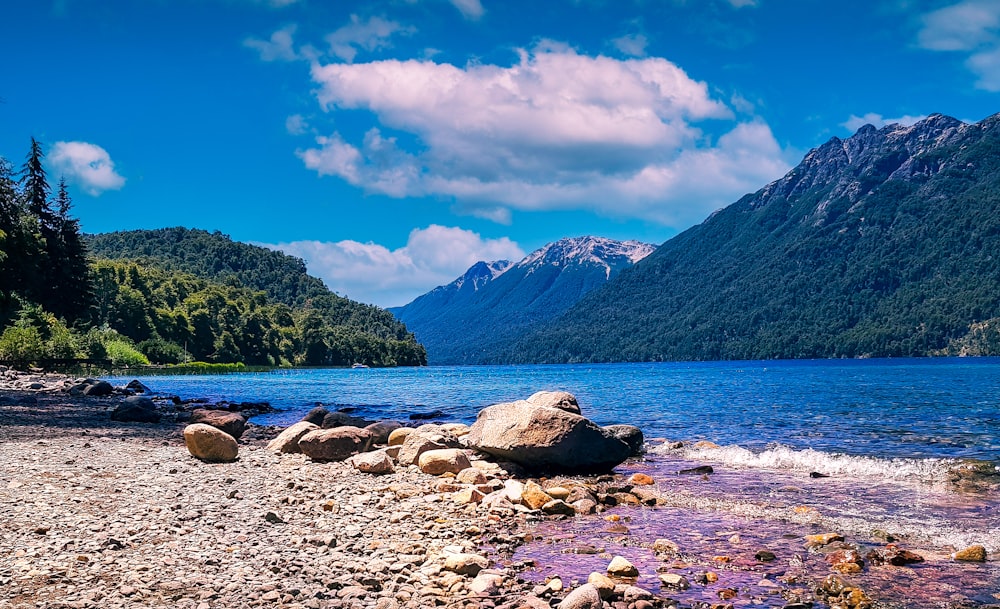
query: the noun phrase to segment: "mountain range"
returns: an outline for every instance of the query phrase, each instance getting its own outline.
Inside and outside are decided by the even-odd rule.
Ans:
[[[390,309],[425,346],[430,364],[475,364],[495,360],[509,348],[512,342],[546,322],[559,316],[587,294],[612,279],[621,271],[650,254],[655,246],[633,241],[622,242],[598,237],[579,237],[559,240],[535,251],[519,262],[501,261],[477,263],[452,283],[434,289],[404,306]]]
[[[743,198],[661,245],[655,252],[589,293],[562,314],[517,338],[495,362],[567,362],[927,356],[946,354],[1000,354],[1000,114],[970,125],[944,115],[933,115],[913,125],[865,126],[848,139],[833,138],[814,150],[782,178]]]

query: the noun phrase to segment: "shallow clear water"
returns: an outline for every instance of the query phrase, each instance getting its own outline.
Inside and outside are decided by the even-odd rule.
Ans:
[[[471,422],[481,408],[493,403],[523,398],[540,389],[571,391],[577,396],[585,415],[602,424],[624,422],[637,424],[649,438],[702,439],[759,450],[775,442],[794,448],[880,457],[938,457],[1000,460],[1000,358],[950,358],[946,359],[858,360],[515,366],[401,368],[397,369],[297,369],[261,373],[147,377],[146,382],[157,392],[232,401],[267,401],[282,411],[255,419],[260,424],[289,424],[318,403],[357,407],[357,415],[372,418],[407,418],[410,413],[443,410],[448,420]]]
[[[204,376],[156,376],[143,379],[155,392],[230,401],[268,401],[280,411],[253,419],[260,424],[287,425],[316,405],[354,408],[353,414],[372,419],[407,419],[410,414],[443,410],[440,420],[472,422],[480,409],[492,403],[523,398],[540,389],[570,391],[577,396],[584,414],[600,424],[629,423],[639,426],[648,439],[709,440],[719,446],[671,448],[654,440],[645,458],[619,467],[620,472],[643,471],[653,476],[668,504],[654,509],[616,508],[629,532],[623,533],[599,515],[537,525],[537,540],[522,547],[515,559],[533,558],[539,565],[528,577],[558,576],[584,581],[591,570],[604,570],[610,553],[627,556],[645,573],[640,583],[657,592],[656,567],[694,576],[701,571],[719,572],[719,582],[669,594],[685,603],[719,601],[718,592],[728,586],[738,590],[735,606],[781,607],[785,601],[779,591],[808,590],[830,572],[822,556],[803,550],[802,535],[834,530],[866,548],[884,546],[871,532],[881,530],[899,537],[903,546],[924,554],[928,562],[914,567],[869,567],[854,578],[875,598],[894,607],[982,606],[1000,602],[1000,561],[969,565],[950,562],[948,553],[974,543],[1000,552],[1000,474],[957,483],[951,470],[962,460],[977,459],[988,475],[1000,472],[1000,358],[952,359],[747,362],[413,368],[409,369],[315,369]],[[673,538],[683,549],[683,559],[662,563],[645,546],[660,537]],[[712,465],[716,472],[704,478],[676,474],[691,465]],[[767,548],[780,556],[778,562],[761,565],[752,560],[755,551]],[[606,548],[607,554],[564,556],[580,544]],[[715,563],[716,555],[730,555],[732,563]],[[810,472],[829,474],[829,478],[810,478]]]

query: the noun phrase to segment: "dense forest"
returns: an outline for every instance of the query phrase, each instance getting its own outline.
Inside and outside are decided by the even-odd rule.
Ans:
[[[339,297],[307,273],[303,261],[277,252],[232,241],[225,235],[181,228],[82,236],[78,223],[70,214],[72,203],[63,180],[52,195],[45,172],[41,145],[32,139],[30,152],[20,172],[0,157],[0,329],[0,360],[21,366],[50,359],[110,359],[117,365],[169,364],[196,361],[258,365],[350,365],[357,362],[373,366],[425,365],[426,353],[410,332],[386,311]]]
[[[1000,355],[1000,114],[972,126],[937,114],[912,127],[863,128],[848,140],[831,139],[780,180],[748,196],[660,246],[656,252],[582,300],[557,321],[524,339],[498,360],[564,362],[928,356],[949,354]]]

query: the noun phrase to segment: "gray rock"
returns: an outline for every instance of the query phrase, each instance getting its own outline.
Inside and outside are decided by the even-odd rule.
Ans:
[[[106,381],[100,380],[88,379],[83,384],[86,386],[82,389],[82,393],[88,396],[101,397],[111,395],[114,389],[112,385]]]
[[[143,396],[130,396],[112,411],[111,419],[115,421],[124,422],[156,423],[160,421],[161,417],[160,413],[156,411],[155,405],[150,398]]]
[[[480,412],[465,441],[471,446],[499,458],[515,462],[531,470],[558,470],[587,472],[608,471],[628,458],[632,451],[625,442],[605,434],[600,427],[584,417],[560,409],[538,406],[526,401],[491,405]]]
[[[393,431],[402,427],[400,422],[392,420],[382,420],[366,426],[365,428],[373,433],[375,444],[387,444],[389,436]]]
[[[246,419],[239,413],[227,411],[208,409],[195,409],[191,414],[190,423],[202,423],[210,425],[219,429],[229,434],[235,439],[239,439],[245,431],[246,423]]]
[[[367,451],[371,444],[373,435],[369,431],[356,427],[344,426],[340,428],[315,430],[307,433],[299,440],[298,445],[301,451],[315,461],[342,461],[355,454]]]
[[[304,420],[296,423],[290,426],[283,431],[275,438],[268,443],[267,448],[270,450],[281,453],[301,453],[298,443],[303,436],[312,431],[320,429],[317,425]]]

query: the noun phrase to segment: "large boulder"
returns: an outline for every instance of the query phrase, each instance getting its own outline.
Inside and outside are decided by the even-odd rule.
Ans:
[[[300,421],[285,429],[275,438],[268,443],[267,449],[273,451],[280,453],[300,453],[302,452],[298,445],[299,440],[309,432],[320,429],[318,425],[305,421]]]
[[[219,429],[203,423],[196,423],[187,426],[183,433],[186,446],[192,456],[207,462],[231,462],[236,460],[238,452],[238,446],[236,441],[233,437]]]
[[[630,456],[632,450],[626,443],[605,433],[598,425],[580,415],[561,409],[535,405],[527,400],[493,405],[482,410],[465,439],[468,445],[504,460],[512,461],[534,471],[552,471],[593,472],[610,470]]]
[[[540,391],[527,398],[527,401],[537,406],[541,406],[555,408],[576,414],[582,414],[576,398],[573,394],[563,391]]]
[[[124,422],[156,423],[160,421],[161,415],[156,409],[155,405],[149,397],[141,396],[130,396],[112,411],[111,419],[115,421]]]
[[[237,412],[209,409],[196,409],[191,412],[190,423],[202,423],[210,425],[224,431],[235,439],[239,439],[245,431],[246,423],[246,418]]]
[[[345,426],[331,429],[321,429],[308,432],[299,440],[298,445],[302,452],[315,461],[342,461],[355,454],[367,451],[370,447],[373,439],[373,434],[367,430],[350,426]]]

